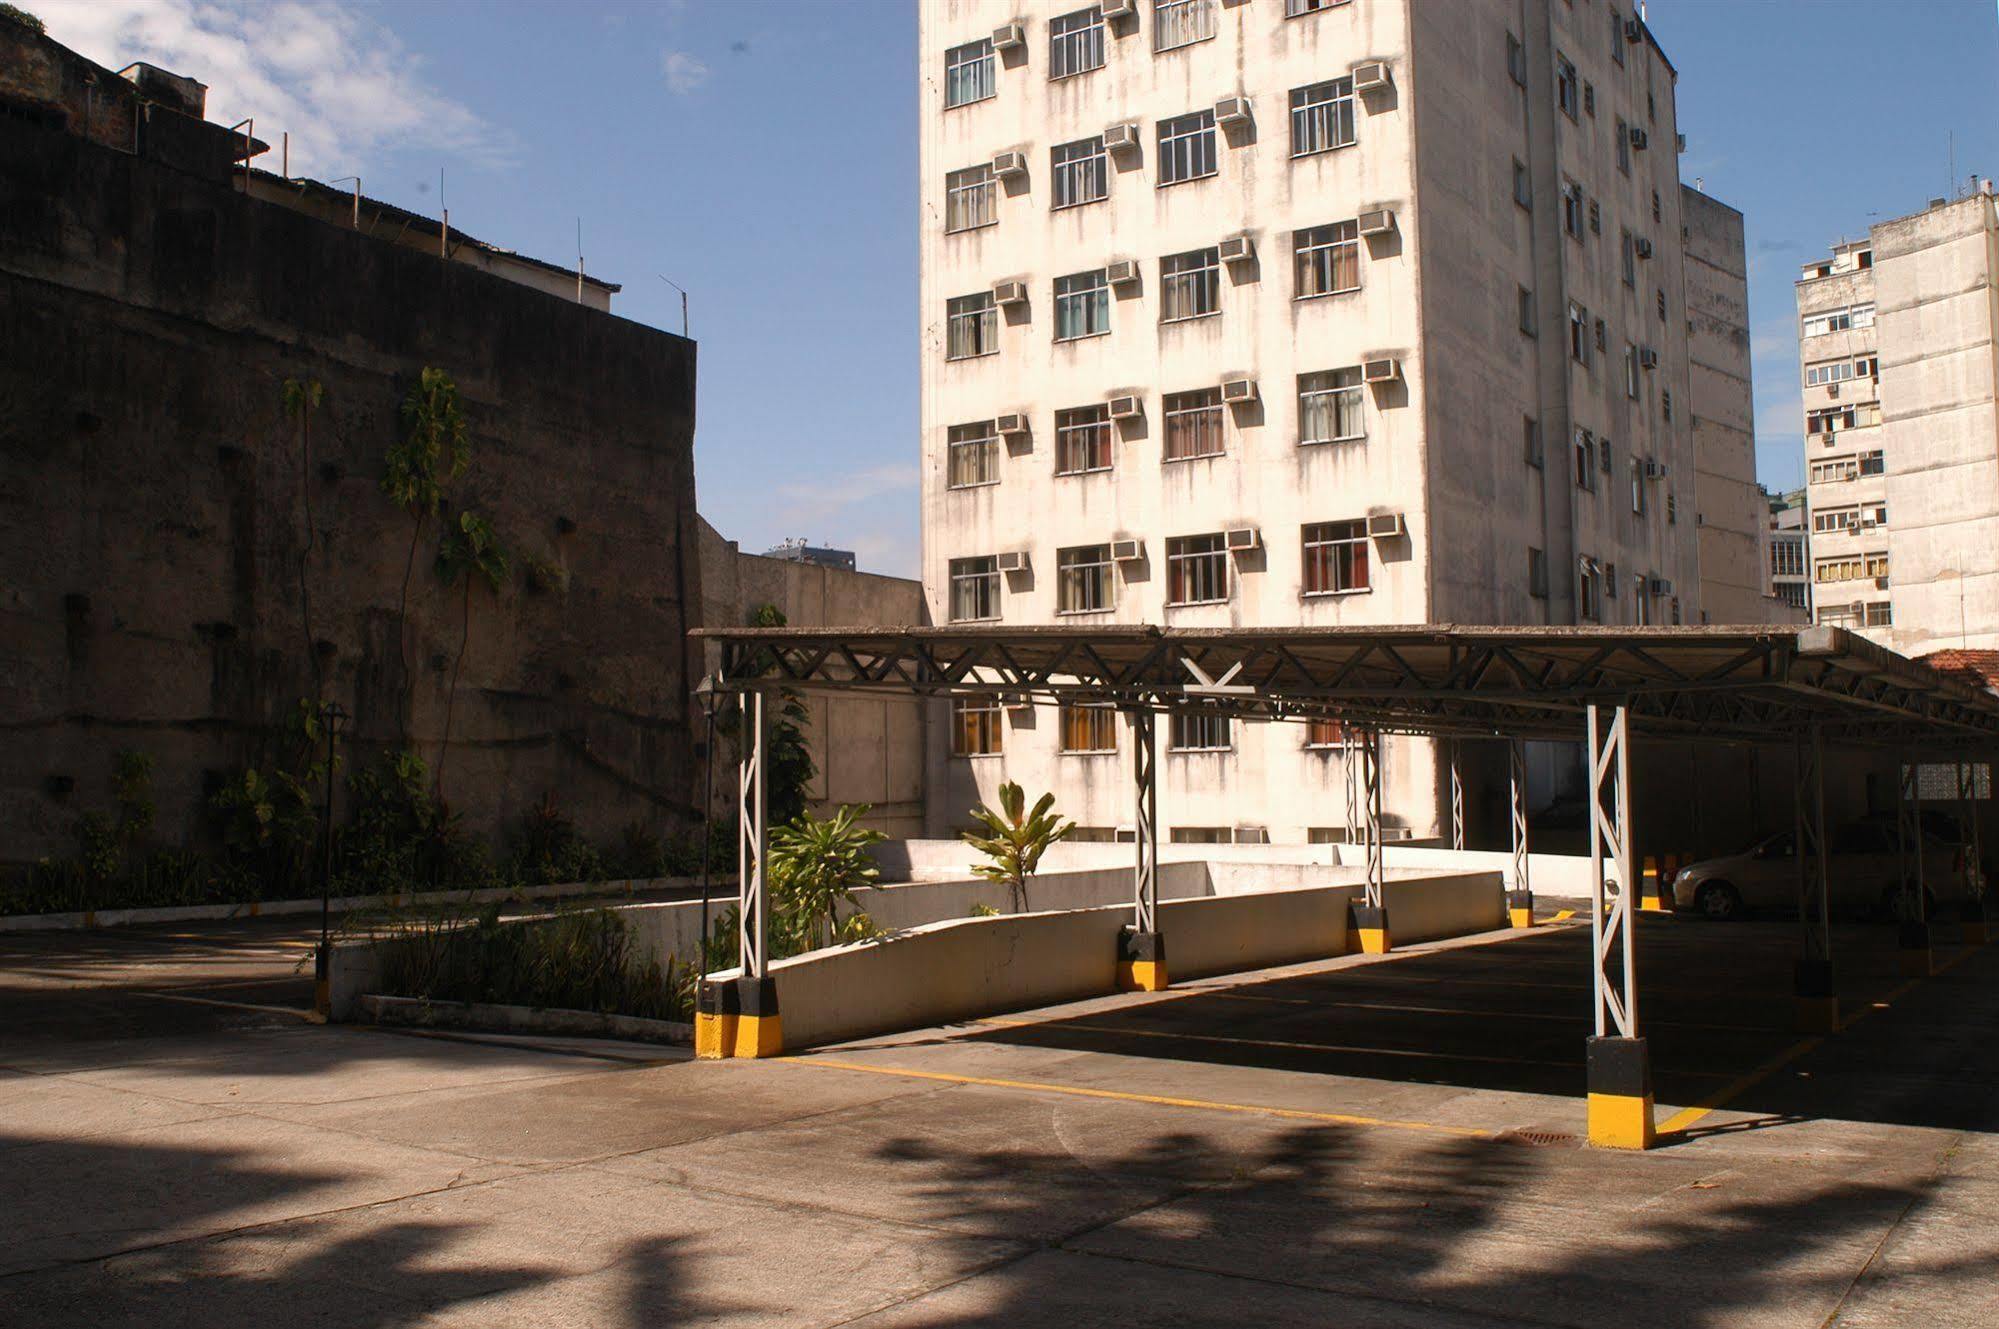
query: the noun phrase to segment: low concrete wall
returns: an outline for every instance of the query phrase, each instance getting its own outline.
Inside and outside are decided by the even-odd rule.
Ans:
[[[965,919],[927,925],[888,940],[822,951],[773,964],[786,1047],[805,1047],[1113,993],[1116,937],[1131,915],[1121,905],[1041,914]],[[1161,899],[1160,918],[1170,976],[1184,978],[1328,958],[1348,951],[1347,913],[1358,884],[1289,887],[1195,898]],[[1500,875],[1490,872],[1401,878],[1389,883],[1385,898],[1394,937],[1412,942],[1503,927],[1504,911]]]

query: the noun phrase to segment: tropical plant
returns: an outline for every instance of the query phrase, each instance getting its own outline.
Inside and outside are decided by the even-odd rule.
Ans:
[[[870,809],[867,805],[842,805],[831,818],[820,820],[806,814],[770,832],[767,877],[772,907],[772,942],[775,953],[793,954],[831,943],[844,934],[836,909],[843,903],[860,912],[853,891],[878,879],[879,873],[868,853],[868,847],[887,838],[882,832],[858,824]]]
[[[299,501],[305,528],[303,543],[298,555],[297,577],[299,604],[306,658],[313,673],[316,695],[323,687],[323,678],[313,628],[309,582],[310,561],[317,537],[310,498],[311,454],[311,418],[323,401],[324,389],[320,381],[287,379],[283,386],[283,406],[285,413],[293,422],[298,436],[300,451],[299,474]]]
[[[559,806],[551,793],[545,793],[541,801],[513,823],[508,834],[510,844],[509,873],[516,882],[526,885],[600,880],[603,876],[603,859]]]
[[[438,798],[443,799],[443,778],[458,685],[469,642],[471,592],[475,580],[483,580],[497,595],[509,572],[509,555],[497,538],[489,522],[472,511],[461,511],[456,529],[445,536],[435,562],[435,572],[448,589],[454,585],[461,587],[461,642],[453,665],[435,775]]]
[[[967,829],[961,833],[964,840],[989,860],[973,866],[972,871],[981,878],[1008,885],[1016,912],[1028,911],[1027,880],[1034,874],[1047,849],[1073,832],[1077,827],[1052,813],[1054,793],[1046,793],[1026,812],[1025,795],[1020,785],[1009,780],[998,789],[998,812],[981,804],[969,812],[984,830]]]
[[[44,22],[38,17],[9,3],[0,3],[0,19],[12,21],[22,25],[39,34],[45,32]]]
[[[454,381],[441,368],[425,367],[400,408],[407,431],[404,441],[388,449],[381,486],[385,495],[411,515],[413,524],[398,610],[399,650],[405,699],[412,682],[407,643],[408,600],[415,559],[425,521],[436,514],[442,502],[445,484],[462,474],[469,463],[468,431]]]

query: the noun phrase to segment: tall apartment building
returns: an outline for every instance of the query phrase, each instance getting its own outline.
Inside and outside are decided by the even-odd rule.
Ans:
[[[1865,240],[1838,244],[1829,258],[1808,264],[1796,286],[1800,329],[1813,614],[1816,622],[1852,628],[1886,645],[1891,624],[1886,467],[1883,442],[1873,246]]]
[[[1766,592],[1789,609],[1803,614],[1808,622],[1811,609],[1811,576],[1805,489],[1798,489],[1775,495],[1763,494],[1767,509],[1765,540],[1766,558]]]
[[[1856,627],[1910,655],[1962,644],[1981,649],[1999,645],[1999,417],[1994,391],[1999,369],[1999,203],[1986,180],[1958,201],[1934,200],[1924,211],[1871,226],[1868,239],[1837,245],[1830,258],[1808,265],[1798,285],[1816,621]]]
[[[935,621],[1187,626],[1698,621],[1686,261],[1672,66],[1631,9],[1601,0],[1429,4],[1403,0],[938,0],[920,7],[923,576]],[[1337,839],[1343,828],[1343,776],[1336,727],[1212,722],[1196,715],[1162,727],[1161,821],[1177,839]],[[1057,792],[1064,810],[1097,837],[1130,823],[1130,737],[1112,713],[962,705],[935,731],[930,808],[941,832],[1004,777]],[[1388,822],[1417,837],[1438,833],[1439,760],[1432,744],[1391,740],[1384,757]]]

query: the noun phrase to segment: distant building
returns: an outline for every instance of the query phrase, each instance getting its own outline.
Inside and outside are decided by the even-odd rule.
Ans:
[[[766,551],[762,557],[812,564],[841,571],[853,572],[857,570],[856,554],[852,551],[808,545],[803,539],[789,539]]]
[[[1811,609],[1809,534],[1807,527],[1806,491],[1802,488],[1777,495],[1763,494],[1767,504],[1765,527],[1766,573],[1765,592],[1789,608],[1808,617]]]

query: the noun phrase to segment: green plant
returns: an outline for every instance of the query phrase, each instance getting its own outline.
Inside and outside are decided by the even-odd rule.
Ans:
[[[572,820],[562,811],[550,793],[545,793],[543,799],[509,827],[509,874],[518,884],[531,885],[601,880],[604,876],[601,856],[577,830]]]
[[[440,507],[445,485],[463,473],[469,463],[469,435],[454,381],[441,369],[426,366],[402,403],[401,416],[407,430],[404,440],[388,449],[381,486],[385,495],[411,515],[413,524],[398,610],[399,652],[405,698],[413,682],[407,652],[407,620],[409,589],[424,524]]]
[[[1001,911],[993,906],[982,902],[978,902],[973,905],[969,916],[974,918],[993,917],[999,916]]]
[[[317,538],[310,497],[311,453],[311,418],[323,401],[324,389],[320,381],[288,379],[283,384],[283,410],[294,423],[300,447],[299,483],[299,502],[305,528],[303,543],[298,553],[297,580],[300,613],[306,658],[313,673],[315,694],[323,690],[323,677],[313,628],[309,582],[310,560]]]
[[[962,838],[990,861],[973,866],[974,875],[1009,886],[1017,913],[1028,911],[1027,879],[1034,874],[1047,849],[1073,832],[1076,825],[1053,814],[1054,793],[1045,793],[1034,805],[1031,812],[1025,810],[1025,795],[1017,782],[1005,782],[998,791],[999,811],[980,805],[969,812],[984,830],[962,831]]]
[[[770,832],[767,878],[772,906],[772,948],[794,954],[830,943],[841,934],[837,908],[843,903],[859,911],[852,891],[875,881],[879,873],[868,853],[868,847],[887,838],[881,832],[858,824],[870,809],[865,805],[842,805],[831,818],[820,820],[806,814]]]
[[[45,25],[40,18],[9,3],[0,3],[0,20],[9,20],[20,24],[39,34],[45,33]]]
[[[602,909],[561,910],[550,916],[502,921],[498,906],[488,906],[471,918],[452,908],[404,912],[386,916],[371,925],[388,936],[382,947],[382,987],[387,994],[438,1000],[494,1003],[621,1014],[657,1019],[688,1019],[691,1011],[691,985],[683,976],[684,967],[669,956],[664,962],[638,952],[630,926],[617,913]]]
[[[483,580],[496,595],[509,573],[509,555],[497,538],[489,522],[474,512],[461,511],[456,529],[445,536],[435,562],[435,572],[446,587],[461,585],[461,642],[455,658],[447,695],[447,704],[436,769],[437,795],[442,800],[445,759],[448,753],[456,692],[470,638],[471,591],[475,580]]]
[[[766,756],[766,776],[768,783],[768,812],[771,826],[785,825],[805,813],[807,791],[817,770],[804,738],[804,729],[810,722],[810,713],[800,693],[790,689],[779,689],[777,712],[771,725]],[[773,604],[765,603],[749,614],[749,627],[785,627],[788,617]]]

